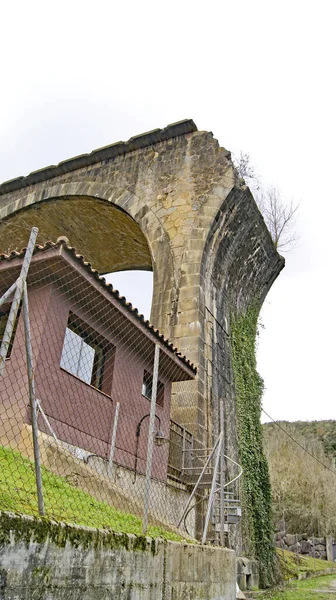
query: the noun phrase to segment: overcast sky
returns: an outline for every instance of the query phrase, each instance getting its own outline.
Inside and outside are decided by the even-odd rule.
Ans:
[[[297,248],[286,256],[287,264],[268,296],[263,312],[264,327],[259,338],[258,364],[267,388],[264,399],[265,409],[276,419],[298,420],[335,418],[335,296],[334,235],[336,214],[334,175],[336,128],[335,57],[335,2],[232,0],[200,2],[114,1],[60,0],[56,3],[15,1],[1,6],[0,180],[4,181],[67,158],[185,118],[193,118],[199,129],[211,130],[221,145],[237,153],[241,150],[248,152],[264,182],[276,184],[285,198],[301,202],[297,227],[300,237]],[[146,301],[118,281],[116,286],[141,308]]]

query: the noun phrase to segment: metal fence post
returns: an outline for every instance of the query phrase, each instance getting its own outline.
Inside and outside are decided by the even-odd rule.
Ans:
[[[115,447],[116,437],[118,422],[120,406],[120,402],[117,402],[115,412],[113,428],[112,436],[111,441],[111,445],[109,458],[108,469],[108,474],[111,478],[112,477],[113,469],[113,462]]]
[[[146,469],[145,491],[144,502],[144,508],[142,528],[142,533],[145,534],[148,526],[148,520],[150,496],[152,462],[154,439],[154,429],[156,409],[156,402],[158,378],[160,348],[158,344],[155,345],[154,364],[152,386],[151,403],[148,439]]]
[[[35,390],[35,386],[31,340],[27,287],[25,280],[23,286],[23,312],[26,348],[27,366],[28,376],[29,394],[31,413],[33,439],[33,443],[37,492],[38,500],[38,507],[39,513],[42,517],[44,514],[44,505],[42,483],[41,466],[40,453],[38,439],[37,408]]]
[[[314,572],[316,569],[316,563],[315,548],[315,535],[313,535],[313,549],[314,565]]]
[[[224,542],[225,538],[224,533],[224,522],[225,518],[224,509],[224,492],[225,470],[224,443],[224,404],[223,400],[220,400],[220,429],[222,433],[221,455],[220,478],[220,545],[224,547]]]
[[[38,228],[33,227],[31,231],[30,236],[23,261],[19,278],[17,280],[4,295],[0,304],[3,304],[14,291],[14,296],[8,317],[0,349],[0,376],[2,375],[5,367],[5,361],[8,351],[16,321],[22,297],[23,289],[23,285],[26,280],[38,232]]]
[[[181,477],[183,477],[184,473],[185,466],[185,462],[186,444],[186,431],[184,427],[183,428],[182,448],[182,458],[181,473]]]
[[[209,497],[207,514],[206,515],[204,530],[203,531],[202,544],[206,544],[206,538],[209,524],[210,516],[213,504],[214,497],[216,489],[217,482],[217,478],[219,463],[220,459],[223,440],[223,435],[221,431],[219,438],[219,443],[217,453],[215,458],[215,462],[213,475],[212,484]]]

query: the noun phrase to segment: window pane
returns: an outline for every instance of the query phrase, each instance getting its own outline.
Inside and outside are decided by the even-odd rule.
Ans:
[[[142,389],[142,395],[146,396],[147,398],[151,399],[152,393],[152,377],[149,373],[145,371],[144,373]]]
[[[79,363],[78,366],[78,371],[77,375],[84,381],[89,384],[91,384],[92,374],[95,355],[95,349],[82,340],[82,345]]]
[[[70,311],[67,327],[65,333],[63,348],[61,357],[60,366],[86,383],[102,390],[103,383],[105,359],[108,352],[112,349],[112,345],[108,344],[106,340],[72,313]]]
[[[74,375],[78,375],[78,369],[81,351],[82,340],[80,336],[75,333],[68,328],[66,328],[65,336],[60,365],[62,367]]]

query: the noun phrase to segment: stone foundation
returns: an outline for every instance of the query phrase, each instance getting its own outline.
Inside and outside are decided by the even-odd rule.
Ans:
[[[259,566],[257,560],[248,559],[244,557],[237,557],[237,582],[239,587],[241,591],[252,590],[257,590],[259,587]]]

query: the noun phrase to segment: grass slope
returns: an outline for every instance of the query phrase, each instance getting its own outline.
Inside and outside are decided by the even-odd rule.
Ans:
[[[97,528],[108,528],[126,533],[141,534],[141,520],[133,515],[125,513],[105,503],[100,502],[85,492],[68,484],[64,478],[59,477],[42,467],[43,488],[45,507],[45,513],[47,517],[60,521]],[[38,512],[34,466],[30,461],[26,459],[19,453],[6,448],[0,447],[0,509],[22,514],[38,516]],[[175,541],[181,541],[182,537],[158,527],[150,526],[147,534],[152,537],[161,537]]]
[[[303,573],[312,573],[330,568],[336,568],[336,563],[330,562],[320,559],[314,559],[307,556],[297,555],[292,552],[280,549],[277,549],[277,553],[280,561],[280,567],[283,578],[286,580],[293,578],[298,577]]]

